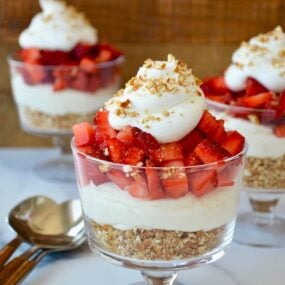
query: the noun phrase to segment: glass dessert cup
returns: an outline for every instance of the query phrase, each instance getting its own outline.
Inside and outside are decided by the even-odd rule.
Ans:
[[[243,188],[248,196],[252,211],[244,213],[238,216],[236,230],[234,240],[242,244],[263,247],[281,247],[285,246],[285,219],[275,214],[276,207],[281,196],[285,191],[285,139],[274,137],[273,128],[280,123],[284,124],[285,118],[276,119],[276,111],[267,109],[261,110],[235,106],[231,106],[207,100],[208,107],[213,111],[216,116],[224,119],[226,127],[231,128],[233,127],[242,133],[247,139],[249,146],[245,168],[243,182]],[[259,127],[271,129],[273,131],[265,137],[257,139],[258,131]],[[276,140],[281,142],[273,144]],[[259,154],[255,154],[258,150]]]
[[[111,61],[97,63],[95,72],[89,74],[81,70],[80,66],[55,65],[53,66],[48,65],[44,66],[25,63],[19,59],[19,55],[16,53],[9,56],[8,59],[13,97],[17,107],[20,122],[22,130],[31,135],[43,136],[52,138],[54,146],[59,149],[60,155],[55,159],[44,162],[35,166],[35,172],[41,177],[45,179],[66,182],[74,182],[74,167],[70,147],[70,139],[72,135],[72,126],[76,123],[84,121],[92,121],[95,112],[119,89],[121,81],[121,67],[124,60],[123,55]]]
[[[178,270],[187,269],[213,262],[222,257],[229,248],[233,235],[240,191],[242,183],[242,176],[246,147],[237,155],[219,162],[205,165],[186,167],[143,167],[124,165],[97,159],[84,153],[76,147],[72,139],[71,145],[75,164],[77,181],[83,210],[89,244],[92,250],[108,261],[128,268],[140,270],[146,283],[137,284],[173,284]],[[130,194],[134,189],[138,192],[140,187],[147,187],[150,194],[148,176],[150,172],[158,177],[161,185],[174,178],[186,182],[190,189],[195,181],[203,180],[204,175],[214,175],[213,179],[207,180],[207,186],[210,192],[200,197],[196,196],[189,192],[184,196],[177,199],[166,198],[155,200],[134,198]]]

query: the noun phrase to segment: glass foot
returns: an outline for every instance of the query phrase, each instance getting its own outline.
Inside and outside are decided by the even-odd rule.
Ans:
[[[72,156],[63,156],[56,159],[47,161],[37,165],[34,168],[35,173],[40,177],[45,180],[52,181],[60,182],[75,183],[75,178],[74,165],[73,161]]]
[[[252,212],[242,214],[238,217],[235,231],[234,240],[236,243],[247,245],[259,247],[285,247],[285,219],[281,217],[277,217],[275,216],[270,220],[265,223],[263,221],[258,215]]]

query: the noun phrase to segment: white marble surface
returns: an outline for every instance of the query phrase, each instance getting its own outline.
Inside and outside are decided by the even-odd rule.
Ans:
[[[12,238],[16,234],[8,227],[6,218],[10,209],[16,204],[27,197],[38,194],[46,195],[60,202],[78,196],[76,184],[53,183],[42,180],[33,172],[33,167],[38,163],[57,156],[57,152],[50,149],[15,149],[1,148],[0,153],[0,176],[2,183],[0,190],[0,242],[1,246]],[[224,257],[214,264],[202,267],[180,272],[178,279],[180,283],[192,285],[268,285],[285,285],[285,273],[284,267],[285,255],[285,249],[262,249],[243,246],[233,243],[231,249]],[[43,261],[29,276],[23,284],[28,285],[75,285],[79,284],[118,285],[124,285],[141,280],[139,272],[119,267],[109,264],[90,252],[87,246],[82,249],[73,253],[60,254],[46,257]],[[246,196],[242,198],[240,211],[245,211],[248,207]],[[285,212],[285,202],[282,200],[278,208],[279,213]],[[23,251],[26,247],[22,247],[18,252]]]

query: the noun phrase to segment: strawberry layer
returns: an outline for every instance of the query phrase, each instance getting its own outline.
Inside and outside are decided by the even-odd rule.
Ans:
[[[82,204],[85,214],[90,218],[101,224],[107,224],[122,230],[135,228],[148,229],[157,229],[181,231],[191,232],[201,230],[210,230],[226,224],[235,218],[238,206],[240,183],[236,182],[234,186],[217,188],[216,190],[199,198],[190,193],[185,196],[178,199],[144,200],[134,198],[125,191],[120,190],[116,185],[109,182],[96,186],[92,183],[80,189]],[[238,181],[242,181],[239,176]]]
[[[248,144],[248,150],[247,155],[250,156],[263,158],[264,157],[279,157],[285,154],[285,138],[281,138],[276,136],[273,132],[273,126],[268,125],[256,124],[244,119],[235,118],[227,115],[226,113],[220,112],[211,112],[218,118],[222,118],[225,122],[225,127],[229,129],[233,129],[239,131],[242,135],[246,137]]]
[[[14,98],[18,105],[25,106],[52,115],[63,115],[69,113],[88,113],[96,111],[103,106],[104,102],[110,98],[118,90],[120,82],[119,80],[113,84],[107,87],[99,89],[92,93],[89,93],[73,89],[66,89],[54,92],[52,84],[46,84],[30,85],[24,82],[22,75],[14,74],[11,79]]]

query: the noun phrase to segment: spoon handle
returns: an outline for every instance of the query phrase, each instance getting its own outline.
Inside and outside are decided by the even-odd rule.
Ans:
[[[6,264],[0,271],[0,284],[2,284],[9,276],[9,274],[12,274],[23,262],[27,260],[36,253],[39,249],[37,246],[33,246],[21,255],[17,257],[16,257]]]
[[[0,270],[1,268],[13,253],[22,242],[22,241],[18,236],[15,238],[3,247],[0,251]]]
[[[19,268],[12,272],[12,274],[0,285],[16,285],[21,283],[24,279],[32,270],[42,259],[45,256],[49,253],[53,251],[54,250],[44,250],[38,253],[37,253],[35,257],[32,258],[34,259],[24,261]]]

